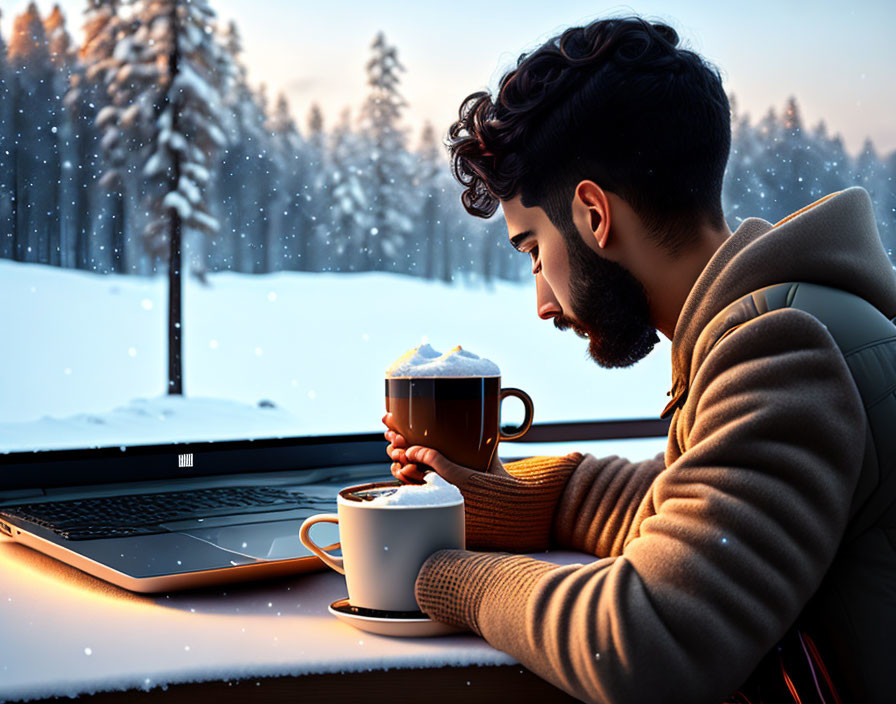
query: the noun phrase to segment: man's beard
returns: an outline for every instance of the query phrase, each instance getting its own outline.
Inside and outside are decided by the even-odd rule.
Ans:
[[[589,340],[589,355],[599,365],[605,368],[628,367],[643,359],[659,341],[655,328],[651,321],[646,291],[642,285],[628,270],[616,263],[601,257],[587,246],[576,228],[564,232],[570,263],[570,302],[575,321],[563,314],[554,318],[554,324],[560,331],[571,327],[578,336]]]

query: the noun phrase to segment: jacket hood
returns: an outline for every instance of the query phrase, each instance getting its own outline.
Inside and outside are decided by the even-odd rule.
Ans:
[[[870,196],[862,187],[853,187],[829,195],[787,217],[774,225],[760,218],[747,218],[719,248],[707,264],[692,288],[679,315],[672,341],[672,364],[675,387],[689,384],[693,349],[701,332],[717,313],[737,299],[763,287],[786,282],[806,282],[842,289],[866,299],[890,319],[896,316],[896,275],[879,237]]]

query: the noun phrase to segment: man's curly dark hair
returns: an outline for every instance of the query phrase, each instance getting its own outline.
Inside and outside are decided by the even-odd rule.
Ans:
[[[719,229],[725,224],[721,204],[722,181],[731,143],[730,108],[718,71],[696,53],[679,47],[679,36],[672,27],[636,17],[597,20],[583,27],[572,27],[517,60],[517,66],[502,77],[496,100],[485,90],[469,95],[460,106],[459,119],[450,126],[447,143],[453,174],[465,187],[461,200],[468,213],[486,218],[494,214],[500,201],[520,195],[524,206],[540,205],[553,223],[563,232],[573,231],[571,206],[576,185],[587,178],[626,201],[661,245],[674,254],[688,247],[696,225],[704,221]]]

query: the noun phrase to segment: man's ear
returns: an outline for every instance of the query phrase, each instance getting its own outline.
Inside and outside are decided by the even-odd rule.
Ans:
[[[582,222],[590,233],[599,248],[603,249],[607,246],[610,233],[611,216],[609,200],[605,191],[593,181],[586,180],[579,183],[576,188],[573,201],[573,218],[577,225]]]

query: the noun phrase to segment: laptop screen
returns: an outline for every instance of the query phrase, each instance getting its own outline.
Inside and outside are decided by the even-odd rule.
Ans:
[[[531,257],[513,250],[501,210],[487,220],[466,213],[442,143],[464,97],[486,85],[494,92],[501,76],[543,32],[581,21],[581,10],[527,4],[525,24],[497,6],[476,5],[476,23],[490,31],[471,33],[466,16],[420,5],[412,18],[396,7],[359,3],[348,13],[339,4],[187,2],[175,28],[153,13],[153,3],[131,5],[68,0],[55,8],[42,1],[2,15],[0,53],[0,293],[4,360],[0,368],[0,453],[319,437],[381,432],[386,368],[409,349],[426,344],[443,354],[458,345],[499,365],[503,385],[521,387],[534,399],[536,422],[656,417],[664,406],[671,377],[667,339],[634,368],[606,370],[587,356],[588,342],[538,317]],[[738,97],[734,142],[722,196],[731,231],[749,214],[775,221],[825,193],[862,181],[880,205],[892,164],[861,146],[865,135],[892,150],[896,137],[871,106],[859,117],[838,110],[881,89],[871,74],[862,84],[803,81],[785,89],[803,91],[781,109],[778,90],[757,93],[747,87],[777,78],[777,68],[742,58],[731,32],[715,15],[690,12],[682,35],[707,47],[727,72],[726,87]],[[782,148],[811,150],[816,158],[776,171]],[[803,99],[828,126],[809,130],[798,110]],[[501,421],[512,426],[523,418],[522,405],[507,401]],[[809,53],[827,50],[808,34],[800,38]],[[816,164],[840,161],[850,169],[818,170]],[[884,41],[880,57],[895,51]]]

